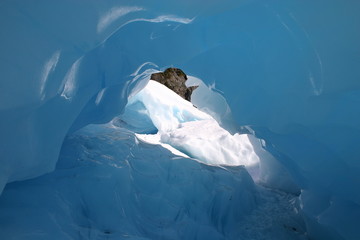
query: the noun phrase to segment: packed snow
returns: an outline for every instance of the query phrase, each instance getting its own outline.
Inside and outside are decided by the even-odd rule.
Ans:
[[[255,152],[247,134],[238,134],[232,135],[226,130],[219,126],[216,120],[209,115],[199,110],[190,102],[185,100],[165,86],[155,81],[150,80],[143,90],[130,98],[128,104],[125,109],[126,114],[124,119],[133,119],[130,114],[141,115],[137,112],[146,112],[146,116],[151,119],[152,123],[158,130],[157,137],[152,137],[145,135],[138,134],[137,136],[145,141],[152,139],[148,143],[153,143],[157,139],[159,144],[167,144],[184,154],[199,160],[205,163],[214,165],[255,166],[259,165],[259,159]],[[137,122],[130,121],[126,124],[136,127]],[[144,108],[133,108],[133,106],[138,106],[143,104]]]

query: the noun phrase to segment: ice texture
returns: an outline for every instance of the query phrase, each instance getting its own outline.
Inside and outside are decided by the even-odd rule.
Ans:
[[[0,190],[8,183],[32,178],[54,170],[65,136],[91,123],[106,123],[122,112],[129,96],[145,86],[144,73],[154,68],[161,70],[173,65],[198,78],[225,97],[236,124],[235,130],[246,130],[265,142],[261,144],[273,157],[273,164],[267,164],[269,186],[277,187],[285,184],[278,181],[275,172],[285,172],[300,189],[299,203],[309,237],[316,239],[360,239],[360,190],[359,140],[360,134],[360,81],[359,54],[360,2],[333,0],[305,1],[287,0],[265,1],[212,0],[204,4],[201,0],[187,1],[77,1],[15,0],[1,2],[0,7],[0,174]],[[211,112],[225,112],[220,106]]]
[[[259,159],[255,152],[251,142],[247,134],[231,134],[220,126],[216,120],[209,115],[199,110],[191,103],[182,98],[164,85],[152,80],[150,80],[146,86],[139,92],[135,95],[129,98],[129,101],[125,108],[125,113],[119,117],[126,126],[130,125],[134,129],[140,132],[155,126],[158,131],[155,137],[137,135],[144,140],[149,139],[152,144],[156,138],[158,144],[167,144],[176,149],[182,154],[189,156],[208,164],[217,165],[230,165],[237,166],[242,165],[257,168],[259,164]],[[133,121],[136,117],[139,121]],[[138,106],[144,106],[140,109]]]
[[[57,168],[53,173],[31,180],[10,184],[0,198],[0,239],[115,239],[234,239],[240,232],[237,224],[246,217],[263,197],[259,195],[250,176],[243,167],[234,167],[230,169],[211,167],[192,160],[176,156],[160,146],[152,145],[138,141],[134,133],[122,128],[109,124],[105,125],[91,125],[69,136],[65,141],[60,156]]]
[[[243,165],[247,166],[258,165],[259,159],[255,152],[247,134],[238,134],[232,135],[218,125],[215,120],[200,120],[202,121],[197,121],[180,124],[179,128],[161,134],[161,142],[167,143],[176,148],[182,150],[182,152],[186,153],[209,164],[226,165]]]
[[[138,104],[139,101],[145,107],[144,111],[146,111],[153,124],[158,130],[160,132],[166,132],[178,128],[181,123],[202,120],[213,120],[211,116],[195,108],[192,103],[182,98],[164,85],[155,81],[150,80],[146,86],[138,93],[129,99],[129,105]],[[128,107],[124,108],[128,110]]]
[[[116,240],[127,239],[212,239],[216,240],[235,239],[255,240],[260,239],[299,240],[303,239],[305,227],[293,208],[295,204],[289,204],[296,196],[267,190],[256,185],[243,166],[219,167],[206,165],[192,159],[177,156],[158,145],[149,144],[139,140],[133,132],[110,123],[101,125],[90,125],[66,137],[59,158],[56,170],[49,174],[33,179],[8,184],[0,199],[0,239],[34,240],[43,239],[112,239]]]

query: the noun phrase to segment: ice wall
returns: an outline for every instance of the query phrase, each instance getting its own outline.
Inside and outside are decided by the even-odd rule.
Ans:
[[[8,182],[31,178],[53,170],[63,140],[67,132],[76,130],[89,123],[106,122],[121,111],[126,102],[126,97],[140,81],[129,81],[141,79],[141,73],[155,64],[161,68],[172,65],[179,67],[222,91],[231,108],[239,126],[249,125],[257,136],[266,140],[267,148],[290,173],[302,190],[300,198],[304,217],[307,221],[309,234],[316,239],[359,239],[358,220],[360,216],[359,166],[360,108],[360,67],[359,1],[332,0],[300,1],[293,0],[259,1],[254,0],[234,1],[172,1],[71,1],[15,1],[0,2],[0,117],[0,189]]]

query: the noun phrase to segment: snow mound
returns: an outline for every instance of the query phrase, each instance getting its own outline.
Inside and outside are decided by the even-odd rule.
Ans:
[[[161,134],[161,142],[169,144],[187,154],[201,160],[207,164],[230,165],[242,165],[249,166],[259,164],[259,159],[255,152],[247,134],[238,134],[232,135],[219,126],[217,122],[212,119],[210,120],[204,120],[184,123],[180,124],[179,128]]]
[[[196,109],[191,103],[185,100],[178,95],[174,92],[165,86],[155,81],[150,80],[144,89],[129,99],[129,105],[133,105],[137,102],[141,102],[147,110],[148,115],[151,119],[153,124],[160,132],[164,132],[172,130],[178,128],[180,123],[209,119],[213,119],[209,115],[201,111]]]
[[[155,81],[150,80],[143,90],[130,98],[128,104],[125,109],[125,113],[121,118],[138,128],[147,128],[143,126],[150,119],[155,127],[159,130],[155,136],[137,134],[137,137],[149,143],[161,144],[170,150],[169,146],[176,149],[173,153],[184,156],[189,156],[211,165],[231,165],[236,166],[240,165],[251,166],[258,166],[259,159],[255,152],[251,142],[246,134],[238,134],[232,135],[220,126],[215,119],[206,113],[199,110],[190,103],[165,86]],[[134,119],[134,116],[144,118],[135,122],[130,120]],[[141,126],[136,126],[139,121]],[[143,106],[143,108],[138,108],[138,106]],[[149,123],[148,129],[152,125]]]

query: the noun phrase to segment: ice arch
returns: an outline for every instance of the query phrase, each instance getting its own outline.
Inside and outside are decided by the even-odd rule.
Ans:
[[[359,69],[359,3],[355,1],[325,0],[306,2],[277,0],[272,2],[251,0],[237,1],[180,1],[155,2],[141,1],[109,1],[105,3],[97,1],[54,1],[3,1],[0,5],[1,44],[0,49],[1,94],[0,99],[0,160],[0,188],[9,182],[31,178],[53,170],[63,140],[67,132],[76,130],[89,123],[107,122],[125,106],[127,95],[139,86],[132,75],[143,63],[151,62],[160,66],[176,65],[220,89],[227,99],[239,126],[250,126],[256,135],[266,140],[268,149],[289,172],[302,190],[300,198],[310,234],[315,238],[354,239],[358,237],[357,228],[360,211],[360,206],[358,146],[360,114]]]

